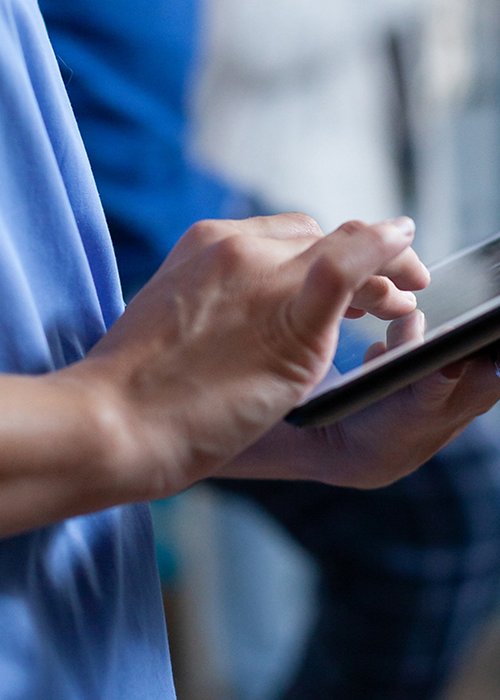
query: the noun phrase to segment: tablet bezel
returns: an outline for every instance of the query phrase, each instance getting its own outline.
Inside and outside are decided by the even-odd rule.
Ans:
[[[467,317],[462,323],[458,317],[456,326],[445,330],[435,329],[431,337],[392,356],[389,351],[387,361],[374,364],[372,368],[362,373],[353,372],[352,379],[346,374],[346,380],[341,379],[340,384],[309,400],[294,409],[286,416],[286,420],[298,426],[314,426],[319,427],[333,423],[356,412],[452,362],[456,361],[491,344],[500,339],[500,294],[487,302],[479,305],[477,313],[471,317],[471,311],[462,315]],[[436,269],[455,259],[472,253],[500,239],[498,234],[489,238],[478,245],[472,246],[451,256],[437,265]]]

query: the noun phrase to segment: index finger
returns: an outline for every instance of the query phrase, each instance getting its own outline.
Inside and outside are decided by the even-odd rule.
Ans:
[[[371,275],[377,274],[393,259],[407,249],[413,239],[415,227],[413,221],[406,216],[370,226],[358,221],[349,222],[343,225],[333,233],[320,240],[300,255],[297,261],[309,268],[301,293],[292,302],[291,317],[300,333],[320,333],[326,330],[344,313],[356,291],[364,285]]]
[[[378,274],[380,274],[390,278],[399,289],[404,290],[416,290],[423,289],[430,283],[430,274],[426,266],[422,263],[417,254],[412,248],[408,247],[401,253],[384,265]]]

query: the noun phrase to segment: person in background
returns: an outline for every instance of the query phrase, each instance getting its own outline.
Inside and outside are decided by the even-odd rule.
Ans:
[[[330,696],[353,698],[429,698],[438,693],[479,623],[496,600],[500,558],[498,543],[500,529],[494,474],[498,461],[496,447],[477,427],[407,480],[372,494],[311,484],[220,483],[218,487],[246,495],[268,511],[314,556],[320,570],[319,613],[303,663],[282,697],[303,698]],[[311,89],[307,67],[316,54],[307,55],[308,43],[297,43],[305,53],[289,70],[290,81],[282,84],[267,62],[256,81],[247,64],[225,62],[221,85],[213,84],[205,92],[219,108],[210,111],[206,101],[205,121],[189,110],[187,100],[194,67],[201,67],[200,46],[208,47],[198,4],[153,2],[140,10],[125,1],[95,5],[73,3],[68,8],[47,0],[41,2],[92,162],[114,240],[127,295],[131,297],[189,223],[201,217],[266,212],[285,205],[300,208],[305,178],[294,191],[282,180],[303,170],[304,161],[285,147],[279,155],[293,161],[280,169],[276,160],[267,175],[278,174],[281,186],[243,177],[253,160],[264,164],[266,152],[256,147],[257,122],[253,120],[232,139],[231,111],[220,98],[219,86],[225,90],[267,87],[268,98],[279,85],[301,78]],[[357,154],[362,167],[352,165],[353,185],[348,187],[345,168],[349,161],[336,151],[322,161],[338,167],[344,178],[335,181],[321,173],[317,181],[336,199],[335,215],[341,216],[341,206],[355,210],[353,194],[373,192],[368,217],[377,209],[391,212],[399,207],[394,162],[387,147],[385,125],[379,108],[354,111],[338,100],[348,110],[338,128],[348,127],[356,134],[353,116],[365,117],[365,126],[377,129],[378,138],[362,142],[371,147],[369,160],[364,149],[349,150],[350,158]],[[345,65],[337,68],[337,79],[348,82],[354,70],[358,87],[381,84],[362,76],[370,62],[361,60],[359,45],[347,31],[337,54],[331,36],[335,24],[324,21],[324,9],[321,28],[334,57],[344,56]],[[290,129],[290,112],[285,101],[269,135],[279,143]],[[353,27],[365,14],[371,19],[378,16],[375,4],[370,10],[336,10]],[[226,3],[222,12],[231,41],[238,43],[231,18],[248,6],[230,8]],[[327,104],[308,117],[334,121]],[[271,29],[273,16],[266,5],[261,27]],[[267,47],[281,47],[282,24]],[[242,65],[248,72],[242,77],[228,77],[228,66],[236,73]],[[211,47],[224,58],[221,36]],[[209,175],[216,165],[227,182]],[[254,13],[246,26],[256,37]],[[291,13],[283,9],[273,15],[280,20]],[[337,84],[331,79],[331,97],[335,99]],[[380,57],[370,70],[386,65]],[[359,177],[366,177],[367,187],[360,187]],[[215,13],[223,5],[205,6]],[[303,18],[312,15],[303,5]],[[318,33],[310,33],[317,46]],[[370,182],[380,187],[374,194]],[[241,167],[236,178],[234,163]]]

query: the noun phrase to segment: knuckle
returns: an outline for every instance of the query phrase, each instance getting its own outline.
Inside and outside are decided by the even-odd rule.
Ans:
[[[317,221],[310,215],[300,212],[294,212],[288,216],[293,217],[295,223],[303,235],[321,238],[325,235],[323,232]]]
[[[389,250],[388,246],[387,229],[388,228],[383,225],[370,226],[368,230],[370,235],[369,238],[369,245],[373,255],[382,263],[382,260],[387,258]]]
[[[186,234],[194,243],[207,244],[212,243],[215,238],[220,235],[220,226],[222,222],[210,219],[204,219],[206,220],[201,220],[191,225]]]
[[[348,234],[355,234],[367,228],[367,224],[360,220],[350,220],[345,222],[340,226],[338,230],[344,232]]]
[[[364,239],[372,251],[376,255],[383,255],[386,249],[387,243],[388,225],[384,224],[377,224],[369,225],[360,220],[353,220],[345,223],[338,229],[350,235],[357,235],[364,234]]]
[[[251,257],[252,245],[252,241],[243,235],[231,235],[222,239],[215,244],[214,252],[223,268],[233,269],[248,263]]]
[[[372,244],[380,250],[385,250],[390,239],[392,233],[394,232],[395,228],[392,224],[386,222],[384,223],[380,223],[370,226],[369,229],[371,236]]]

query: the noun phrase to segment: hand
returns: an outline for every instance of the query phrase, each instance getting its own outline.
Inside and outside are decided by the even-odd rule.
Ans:
[[[388,484],[412,472],[455,437],[477,416],[491,408],[500,398],[500,381],[488,350],[443,369],[332,426],[316,429],[298,429],[282,422],[230,464],[224,466],[219,475],[246,478],[278,478],[314,480],[333,485],[363,488],[377,488]]]
[[[354,221],[326,237],[313,220],[301,215],[284,215],[243,221],[203,222],[191,228],[144,290],[130,304],[125,314],[82,364],[67,371],[73,378],[84,378],[88,386],[99,387],[100,402],[107,401],[126,422],[128,465],[140,477],[144,497],[163,496],[209,475],[264,433],[304,397],[325,373],[335,350],[340,320],[344,314],[356,315],[369,311],[389,319],[411,311],[415,305],[414,295],[405,291],[425,286],[429,275],[409,246],[415,229],[411,220],[404,218],[371,226]]]

